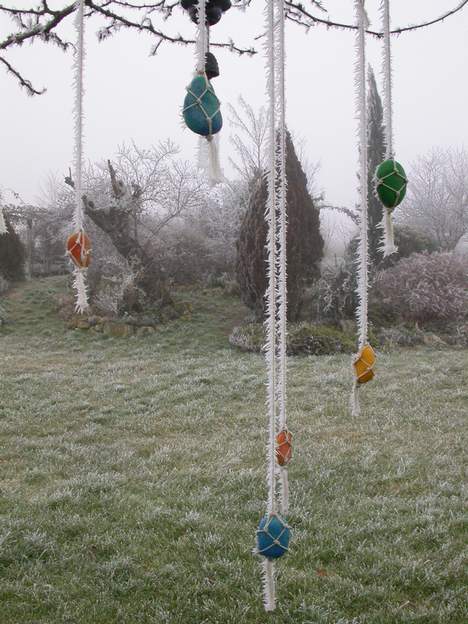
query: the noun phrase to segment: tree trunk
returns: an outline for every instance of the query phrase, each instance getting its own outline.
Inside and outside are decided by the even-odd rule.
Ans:
[[[98,208],[84,195],[83,200],[85,214],[103,231],[108,235],[118,252],[129,262],[136,275],[134,282],[124,293],[121,311],[138,313],[143,311],[145,307],[161,307],[172,305],[173,301],[167,288],[165,274],[155,259],[150,256],[134,237],[134,211],[131,204],[138,199],[138,188],[131,194],[123,183],[118,178],[109,160],[108,165],[111,180],[112,192],[115,201],[104,209]],[[67,183],[73,186],[70,178],[66,178]],[[143,300],[140,293],[144,295]]]
[[[26,256],[25,269],[26,279],[31,279],[33,274],[33,221],[31,217],[27,218],[26,243]]]

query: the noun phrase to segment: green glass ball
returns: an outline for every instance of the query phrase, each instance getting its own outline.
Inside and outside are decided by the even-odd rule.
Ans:
[[[402,165],[393,159],[388,159],[381,163],[377,168],[375,175],[375,180],[376,192],[381,202],[387,209],[392,210],[396,208],[401,202],[405,196],[407,185],[407,178]]]

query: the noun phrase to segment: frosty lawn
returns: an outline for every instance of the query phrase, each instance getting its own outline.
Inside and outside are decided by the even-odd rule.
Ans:
[[[31,282],[13,294],[5,306],[16,323],[3,331],[0,388],[0,511],[1,515],[0,598],[2,624],[130,624],[145,623],[198,624],[427,623],[462,624],[467,618],[463,573],[463,468],[468,394],[467,385],[468,355],[466,351],[417,349],[379,355],[378,382],[367,385],[361,417],[351,420],[348,414],[350,375],[349,356],[290,358],[290,425],[295,435],[295,458],[290,469],[292,488],[290,523],[293,527],[292,553],[280,563],[279,607],[274,614],[264,614],[259,588],[259,565],[251,553],[255,528],[264,507],[264,364],[261,356],[236,352],[227,343],[227,333],[245,313],[237,301],[214,290],[178,295],[194,302],[193,320],[169,323],[150,338],[110,339],[65,329],[53,313],[53,296],[63,287],[60,278]]]

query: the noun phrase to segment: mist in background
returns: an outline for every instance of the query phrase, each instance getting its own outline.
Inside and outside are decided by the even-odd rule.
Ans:
[[[153,41],[149,36],[123,30],[111,39],[99,44],[95,35],[100,20],[87,21],[85,157],[93,161],[114,156],[118,144],[132,140],[144,148],[168,137],[180,145],[185,159],[195,159],[197,137],[183,127],[181,117],[182,102],[195,65],[193,46],[161,45],[157,56],[149,57]],[[357,146],[354,101],[354,33],[317,27],[308,31],[290,22],[287,26],[287,116],[289,128],[296,137],[304,139],[308,160],[321,162],[315,186],[324,191],[328,202],[350,206],[356,203]],[[443,23],[393,38],[394,70],[394,121],[396,154],[407,169],[414,158],[434,146],[466,146],[468,142],[468,83],[465,76],[468,63],[468,8]],[[7,56],[36,87],[46,86],[47,93],[30,98],[6,72],[0,70],[0,114],[2,120],[0,138],[0,187],[15,189],[28,203],[36,201],[49,175],[63,176],[72,162],[72,53],[65,54],[55,47],[37,42],[8,52]],[[255,47],[258,52],[254,57],[238,56],[225,50],[215,50],[222,75],[212,82],[222,103],[236,104],[239,94],[256,108],[264,104],[265,78],[262,43],[253,39],[263,32],[263,2],[254,1],[247,12],[231,9],[212,30],[212,41],[226,41],[232,38],[238,46]],[[437,16],[456,4],[455,0],[392,0],[392,26],[403,26]],[[173,17],[161,25],[165,32],[193,37],[196,29],[184,11],[176,7]],[[353,22],[353,3],[348,0],[328,0],[329,18],[345,22]],[[226,175],[233,174],[227,158],[232,154],[227,110],[224,106],[225,125],[221,134],[222,160]],[[381,89],[381,43],[368,37],[368,58],[374,69]],[[374,29],[380,30],[378,0],[368,0],[368,12]],[[13,24],[2,15],[0,25],[1,38],[13,31]],[[12,0],[9,5],[20,8],[31,5],[29,1]],[[63,2],[50,0],[50,7],[61,6]],[[72,33],[72,18],[64,28]]]

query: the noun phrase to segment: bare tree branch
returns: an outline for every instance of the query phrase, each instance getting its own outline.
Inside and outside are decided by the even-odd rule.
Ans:
[[[21,87],[25,88],[29,95],[40,95],[44,93],[46,89],[39,90],[33,87],[32,83],[21,75],[19,71],[12,67],[10,63],[4,58],[0,56],[0,62],[4,64],[7,68],[7,72],[12,74],[18,81]]]
[[[342,213],[352,220],[354,224],[359,224],[359,219],[357,214],[349,208],[340,206],[336,206],[328,204],[320,204],[319,207],[320,210],[331,210]]]
[[[284,4],[288,7],[287,14],[287,18],[292,21],[308,29],[315,25],[322,25],[328,28],[335,28],[345,30],[356,30],[357,26],[354,24],[349,24],[322,18],[312,14],[306,10],[301,2],[290,1],[286,0]],[[468,0],[462,0],[458,5],[435,18],[417,24],[394,28],[391,33],[396,35],[428,27],[443,21],[459,12],[468,4]],[[366,30],[367,34],[380,38],[384,37],[382,32],[370,30]]]
[[[124,28],[146,33],[155,40],[150,53],[155,54],[163,42],[182,45],[193,45],[195,41],[180,34],[172,35],[153,23],[152,17],[157,17],[165,22],[172,16],[173,10],[179,3],[174,0],[158,0],[141,4],[137,4],[131,0],[85,0],[87,18],[99,16],[103,22],[97,33],[98,39],[102,41]],[[76,10],[76,2],[69,2],[60,9],[52,9],[46,0],[40,0],[40,4],[29,8],[12,8],[0,2],[0,14],[6,14],[14,23],[17,30],[0,42],[0,53],[29,41],[39,40],[56,45],[65,51],[74,45],[59,33],[59,27]],[[301,2],[286,0],[287,19],[307,29],[317,25],[346,30],[355,30],[355,25],[332,20],[313,14],[305,8]],[[461,0],[458,5],[436,18],[412,25],[395,28],[392,34],[400,34],[432,26],[456,14],[468,5],[468,0]],[[8,71],[30,95],[36,95],[44,92],[32,86],[31,81],[25,78],[22,73],[0,54],[0,59]],[[221,42],[211,42],[211,47],[224,48],[241,55],[253,55],[258,52],[252,47],[238,47],[233,40]],[[313,7],[320,12],[327,12],[323,1],[311,0]],[[368,34],[380,38],[384,33],[368,30]],[[240,6],[243,0],[234,0],[234,6]],[[130,14],[136,15],[137,19],[131,18]]]
[[[179,2],[168,2],[164,0],[140,5],[126,0],[85,0],[87,18],[100,15],[104,22],[97,32],[98,39],[102,41],[116,33],[119,29],[124,28],[146,33],[156,40],[151,49],[151,54],[155,55],[162,42],[184,45],[194,45],[196,40],[180,35],[171,35],[155,25],[150,16],[154,13],[165,22]],[[12,19],[17,30],[0,42],[0,53],[29,41],[39,40],[49,43],[53,43],[65,51],[74,45],[58,33],[59,26],[76,11],[76,3],[72,2],[60,9],[54,10],[48,6],[47,0],[41,0],[40,6],[17,9],[0,4],[0,11]],[[27,78],[0,54],[0,59],[8,72],[12,74],[22,87],[26,88],[30,95],[42,94],[44,90],[34,88]],[[233,40],[223,42],[211,42],[211,47],[224,48],[241,55],[245,54],[250,55],[257,54],[253,48],[237,47]],[[127,12],[134,10],[139,17],[137,20],[130,18]]]

